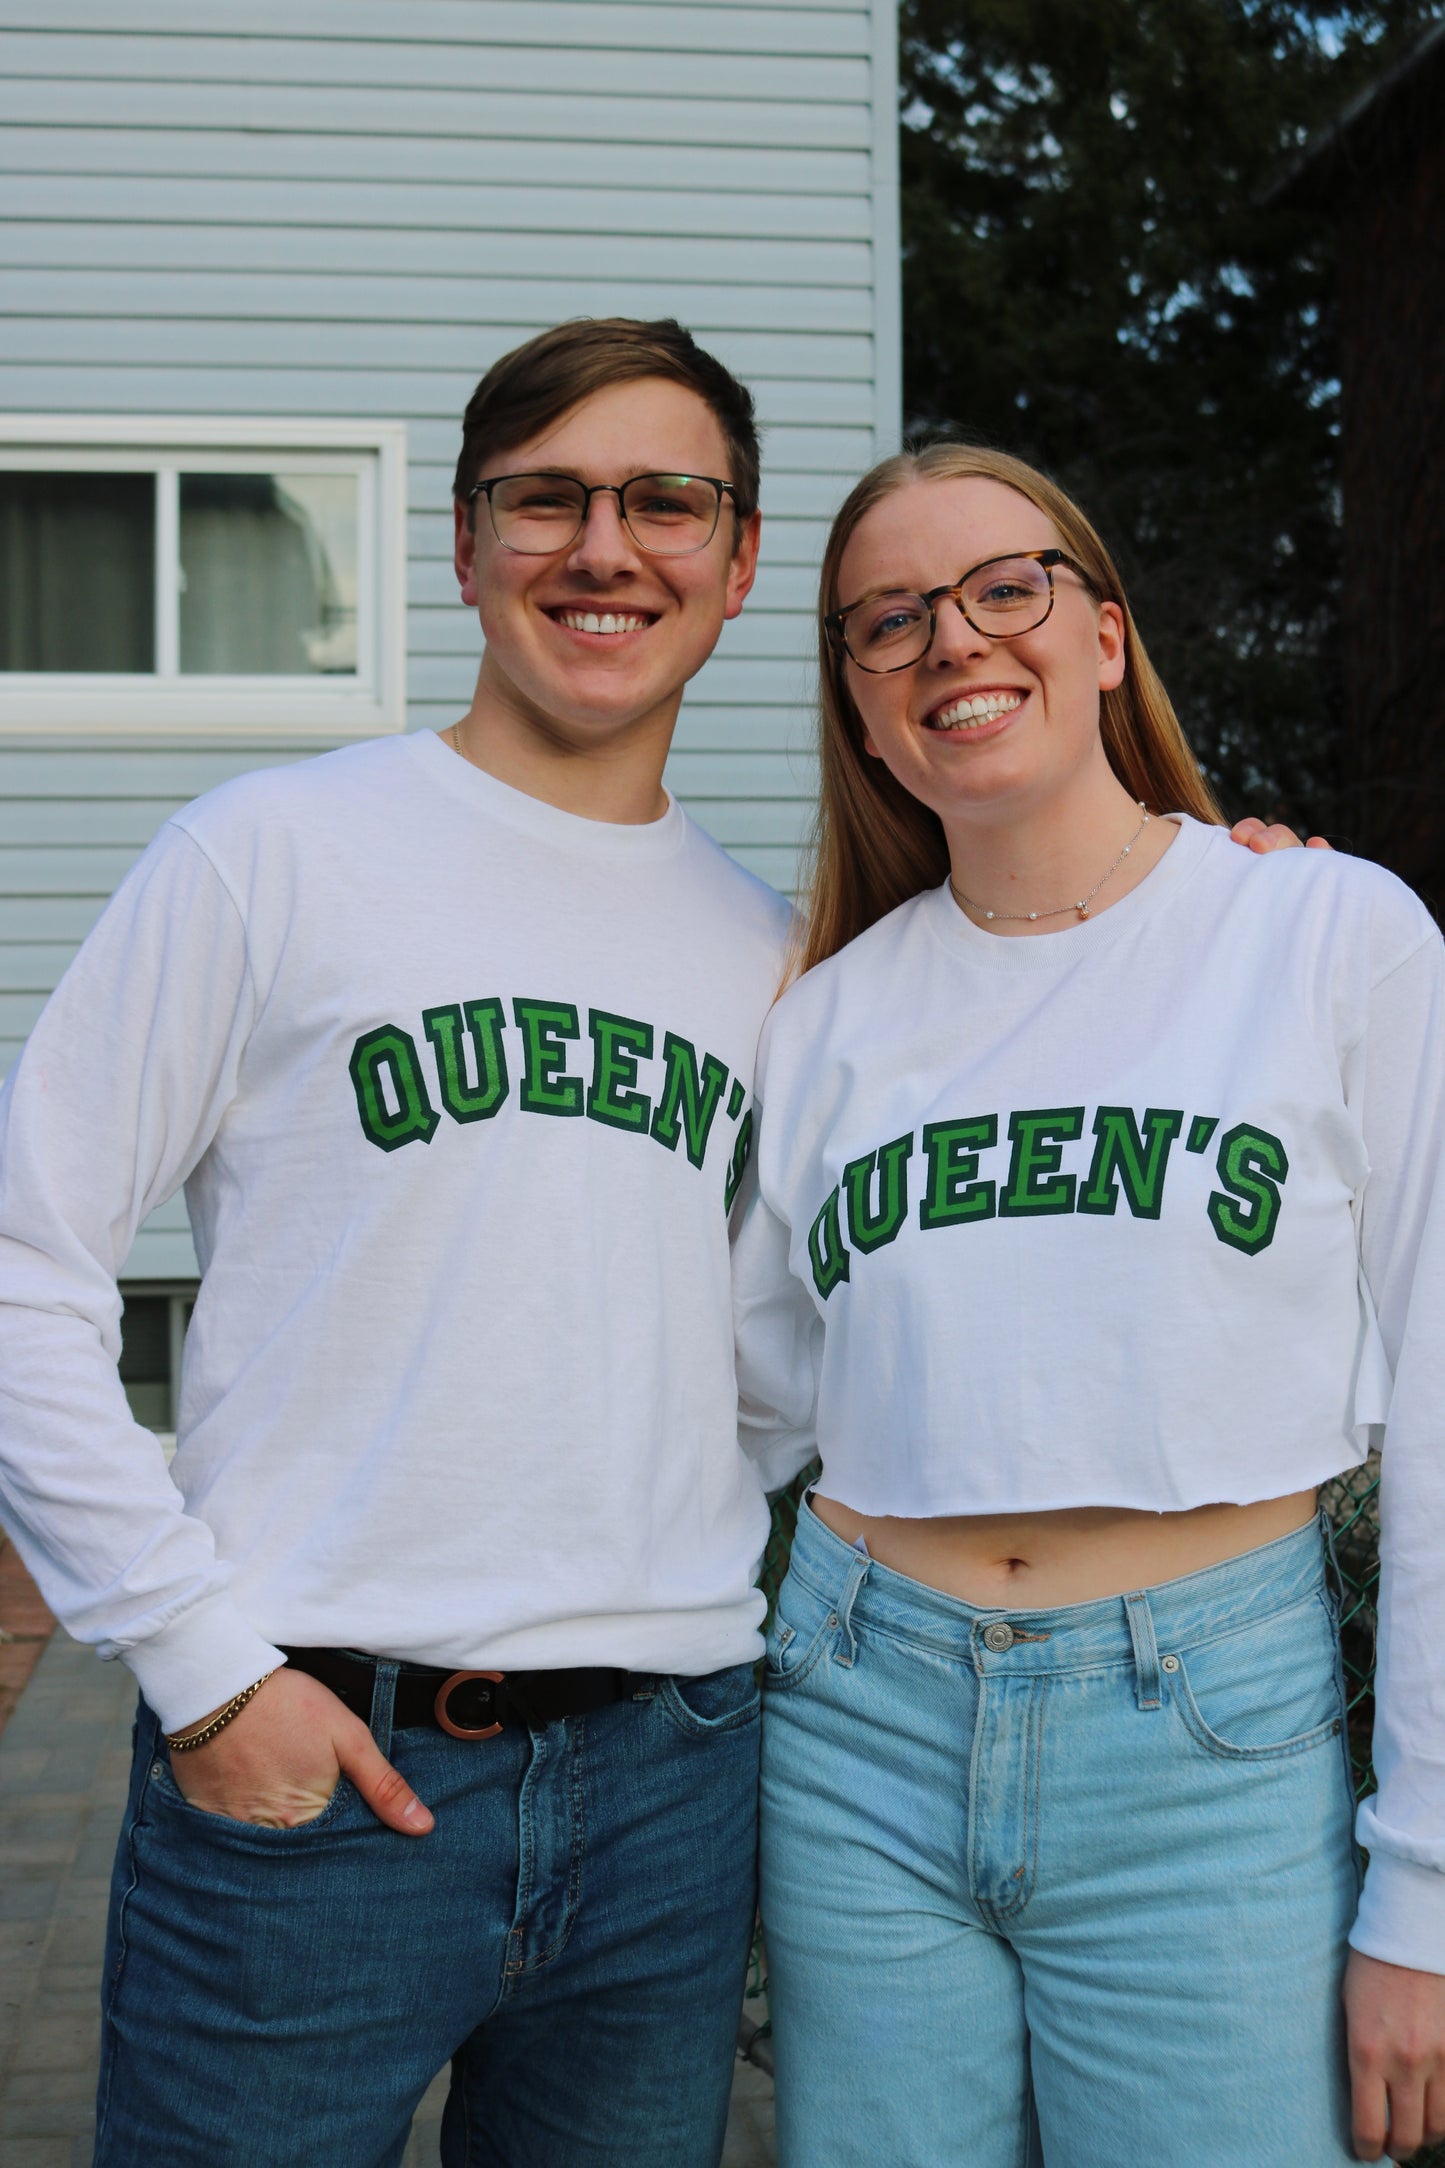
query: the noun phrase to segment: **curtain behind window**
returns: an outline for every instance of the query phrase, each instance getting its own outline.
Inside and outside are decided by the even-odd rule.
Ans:
[[[187,473],[180,476],[180,551],[183,576],[180,603],[180,667],[183,674],[300,674],[355,670],[356,485],[354,476],[293,477],[268,475]]]
[[[155,480],[152,474],[0,471],[0,670],[41,672],[151,672],[154,668],[154,574]]]

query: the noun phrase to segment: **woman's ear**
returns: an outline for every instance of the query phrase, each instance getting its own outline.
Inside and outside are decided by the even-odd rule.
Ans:
[[[1117,604],[1105,600],[1098,606],[1097,627],[1099,654],[1099,687],[1101,691],[1118,688],[1126,674],[1127,654],[1126,630],[1122,612]]]

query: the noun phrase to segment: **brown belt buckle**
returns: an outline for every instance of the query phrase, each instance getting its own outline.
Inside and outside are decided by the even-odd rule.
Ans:
[[[439,1726],[452,1737],[461,1740],[484,1740],[499,1734],[504,1729],[500,1721],[481,1728],[468,1728],[458,1725],[448,1712],[447,1705],[450,1695],[459,1685],[474,1679],[485,1679],[501,1684],[505,1674],[491,1670],[460,1670],[449,1675],[438,1689],[434,1703],[434,1715]]]

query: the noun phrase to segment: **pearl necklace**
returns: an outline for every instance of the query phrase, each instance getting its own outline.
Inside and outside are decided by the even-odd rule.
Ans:
[[[1139,807],[1142,817],[1139,826],[1120,852],[1082,899],[1047,910],[1022,912],[1011,912],[988,909],[964,894],[950,876],[948,885],[958,904],[981,914],[985,921],[1034,921],[1055,917],[1073,910],[1081,921],[1088,918],[1091,901],[1129,855],[1151,818],[1140,800]]]

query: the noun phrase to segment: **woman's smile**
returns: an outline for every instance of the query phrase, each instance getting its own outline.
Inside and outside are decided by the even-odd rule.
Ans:
[[[968,686],[952,691],[923,717],[922,727],[934,733],[967,737],[971,741],[995,735],[1015,716],[1029,698],[1028,689],[1015,685]]]

